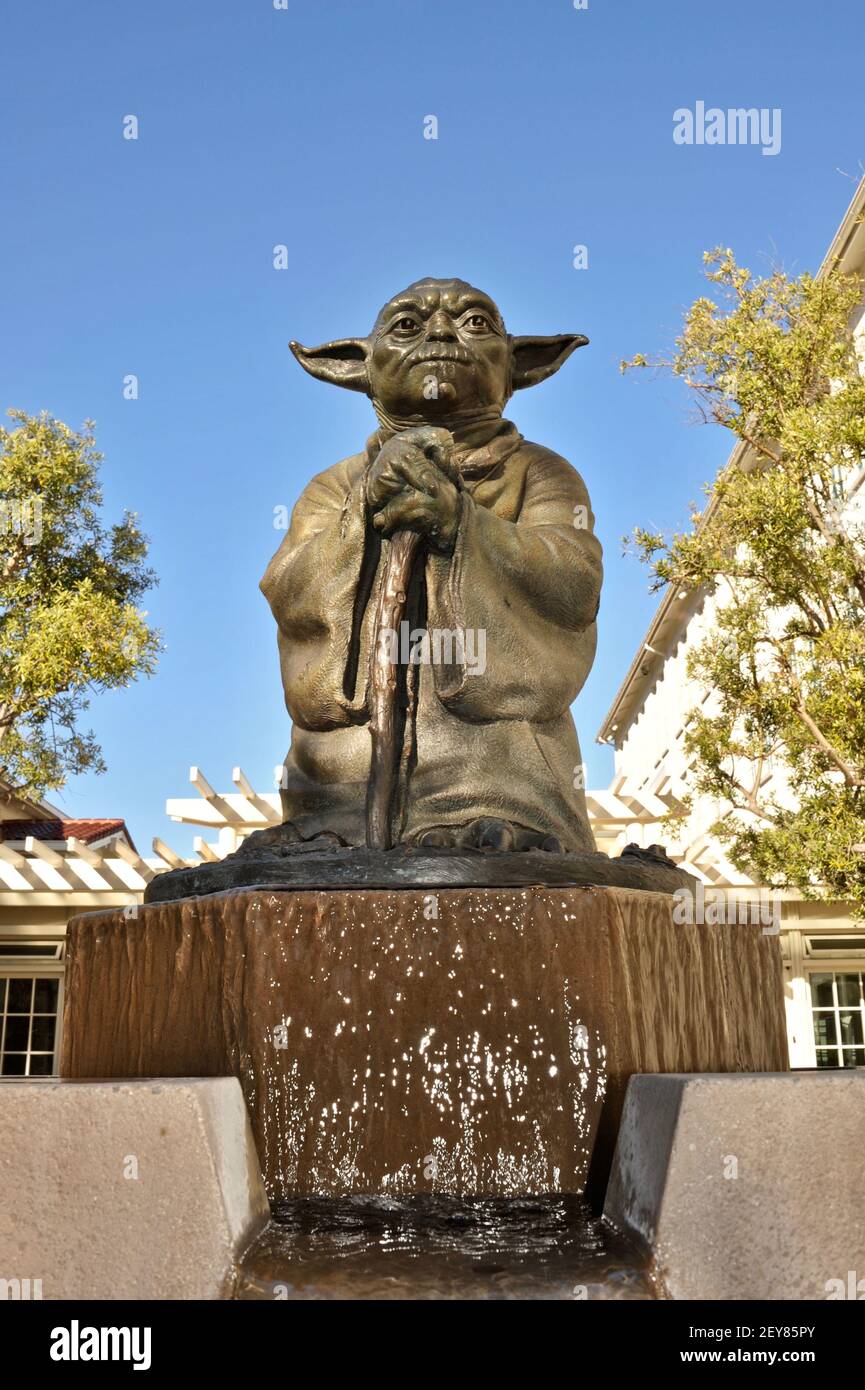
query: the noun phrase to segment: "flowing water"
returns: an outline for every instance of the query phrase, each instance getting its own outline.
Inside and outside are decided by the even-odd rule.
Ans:
[[[369,1299],[475,1299],[498,1300],[651,1299],[658,1296],[641,1253],[591,1212],[584,1200],[572,1194],[514,1198],[462,1198],[433,1195],[295,1199],[275,1206],[272,1221],[246,1254],[240,1270],[237,1298],[250,1300]]]

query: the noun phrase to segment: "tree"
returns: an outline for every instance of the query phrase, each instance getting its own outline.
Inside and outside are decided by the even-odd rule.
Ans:
[[[653,572],[653,590],[668,584],[716,596],[716,626],[689,654],[688,673],[713,698],[690,714],[684,746],[696,759],[691,795],[718,798],[725,812],[712,828],[735,865],[774,887],[795,887],[809,897],[848,899],[857,917],[865,917],[865,844],[865,531],[861,497],[853,496],[865,452],[865,382],[848,322],[863,293],[859,280],[831,268],[826,274],[789,279],[780,269],[759,280],[737,265],[731,250],[718,249],[705,255],[708,280],[721,288],[722,304],[700,297],[689,310],[671,356],[653,362],[641,354],[621,368],[657,366],[684,380],[698,403],[700,417],[730,430],[745,447],[708,489],[704,509],[692,509],[692,531],[666,539],[638,528],[632,540]]]
[[[91,421],[80,435],[45,412],[36,417],[11,409],[17,429],[0,428],[0,776],[21,795],[38,795],[63,786],[69,774],[106,770],[102,752],[91,731],[82,731],[77,724],[93,693],[126,686],[139,675],[152,675],[160,645],[159,634],[149,627],[136,601],[157,581],[145,564],[148,544],[131,512],[107,530],[100,519],[102,496],[97,475],[102,456],[96,449]]]

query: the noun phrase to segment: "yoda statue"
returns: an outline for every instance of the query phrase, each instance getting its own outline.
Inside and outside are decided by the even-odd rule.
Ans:
[[[321,472],[305,488],[261,584],[277,623],[283,687],[294,729],[282,782],[283,834],[300,842],[331,838],[344,845],[408,845],[502,850],[593,851],[580,773],[581,755],[570,707],[585,681],[594,657],[602,563],[586,486],[569,462],[541,445],[527,442],[502,413],[512,393],[550,377],[586,339],[583,335],[511,336],[493,299],[461,280],[423,279],[388,301],[368,336],[291,349],[305,370],[322,381],[369,395],[379,424],[363,451]]]

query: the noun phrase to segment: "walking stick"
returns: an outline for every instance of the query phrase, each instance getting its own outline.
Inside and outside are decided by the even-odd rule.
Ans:
[[[401,530],[393,534],[386,568],[378,599],[374,623],[371,665],[370,731],[372,743],[370,775],[367,792],[366,817],[366,836],[368,848],[389,849],[392,843],[391,810],[401,751],[399,746],[400,726],[397,707],[398,683],[398,663],[390,659],[380,635],[387,630],[398,634],[405,610],[411,574],[420,536],[413,531]]]
[[[398,663],[392,660],[381,639],[384,632],[398,633],[405,613],[413,566],[420,538],[417,532],[400,529],[392,535],[387,563],[378,598],[373,628],[371,666],[370,730],[372,745],[366,808],[366,838],[368,848],[389,849],[392,845],[392,806],[401,754],[402,723],[398,716]],[[454,443],[450,432],[437,426],[415,431],[415,440],[427,455],[457,487],[461,485],[458,466],[450,460],[448,449]]]

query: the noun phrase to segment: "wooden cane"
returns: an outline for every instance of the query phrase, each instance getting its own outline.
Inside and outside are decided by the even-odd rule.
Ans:
[[[399,633],[406,606],[409,583],[420,537],[416,532],[403,530],[393,533],[385,572],[378,599],[374,621],[371,666],[370,730],[372,746],[366,809],[366,836],[368,848],[389,849],[392,844],[391,812],[401,753],[399,745],[400,727],[397,707],[398,685],[398,664],[386,649],[381,637],[386,632]]]
[[[405,614],[413,566],[421,537],[416,531],[398,530],[391,536],[389,553],[377,601],[372,634],[370,711],[371,759],[366,808],[366,840],[369,848],[390,849],[393,843],[392,822],[393,803],[402,751],[401,742],[403,726],[398,707],[399,682],[398,663],[382,641],[384,633],[398,634]],[[459,468],[449,455],[454,439],[449,431],[440,427],[428,426],[412,432],[411,443],[420,448],[456,487],[462,486]]]

